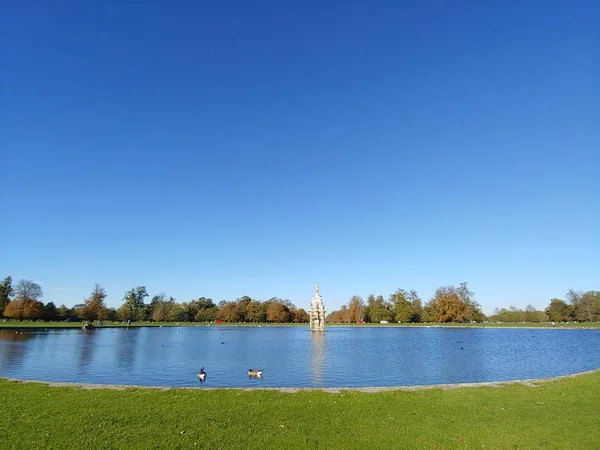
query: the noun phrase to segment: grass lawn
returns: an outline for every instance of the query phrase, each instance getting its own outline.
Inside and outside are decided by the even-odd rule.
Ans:
[[[600,449],[600,371],[540,384],[535,387],[513,384],[497,387],[462,388],[450,390],[435,389],[370,393],[347,391],[335,394],[318,391],[301,391],[293,394],[267,390],[214,390],[180,389],[163,390],[136,388],[121,390],[99,389],[85,390],[73,387],[52,387],[39,383],[22,383],[0,380],[0,448],[36,449],[40,448],[81,449],[137,448],[141,449],[212,448],[226,449],[259,448],[291,449],[296,448],[399,448],[447,449],[460,448],[511,449],[517,448]]]

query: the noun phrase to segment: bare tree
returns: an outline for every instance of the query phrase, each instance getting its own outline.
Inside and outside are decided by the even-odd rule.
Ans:
[[[30,280],[20,280],[16,286],[14,290],[14,294],[17,299],[36,300],[36,301],[43,297],[42,288],[37,284]]]

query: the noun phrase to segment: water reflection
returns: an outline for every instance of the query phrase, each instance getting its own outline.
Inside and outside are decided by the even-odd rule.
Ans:
[[[315,332],[310,332],[311,338],[311,369],[313,385],[323,385],[324,377],[324,373],[325,345],[325,332]]]
[[[136,359],[136,350],[139,350],[137,343],[142,330],[139,328],[124,328],[115,330],[115,334],[116,338],[115,342],[116,350],[114,354],[117,366],[120,372],[133,370]]]
[[[189,386],[200,385],[197,373],[204,366],[207,373],[205,387],[329,387],[388,386],[508,380],[561,375],[600,368],[600,330],[553,330],[473,329],[341,327],[330,328],[324,333],[294,327],[231,328],[191,327],[165,328],[33,331],[0,330],[0,377],[60,381],[161,386]],[[248,377],[248,368],[264,369],[263,378]]]
[[[24,344],[35,337],[33,333],[11,330],[0,330],[0,367],[18,367],[22,365],[24,361],[30,346]]]
[[[81,336],[79,340],[79,363],[80,373],[85,373],[85,368],[91,362],[96,349],[97,349],[97,345],[95,341],[97,334],[96,330],[86,330],[81,332]]]

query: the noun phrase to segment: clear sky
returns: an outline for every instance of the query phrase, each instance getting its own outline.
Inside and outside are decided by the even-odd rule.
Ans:
[[[327,310],[336,309],[352,295],[388,295],[398,288],[415,289],[426,302],[437,287],[467,281],[487,314],[497,307],[533,305],[542,308],[569,289],[600,290],[600,7],[597,1],[275,1],[14,1],[4,2],[0,13],[1,85],[0,277],[33,279],[44,288],[44,301],[70,305],[82,302],[97,281],[107,289],[109,306],[119,306],[126,289],[145,284],[151,296],[162,291],[182,302],[201,296],[230,300],[246,295],[262,300],[277,295],[307,309],[318,280]]]

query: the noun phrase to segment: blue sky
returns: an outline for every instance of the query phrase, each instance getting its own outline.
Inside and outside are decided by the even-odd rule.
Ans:
[[[79,2],[5,2],[0,20],[3,66],[0,147],[2,154],[0,242],[0,277],[33,279],[43,286],[46,301],[71,305],[83,301],[97,281],[108,290],[108,305],[119,306],[126,289],[144,284],[152,295],[162,291],[183,302],[203,295],[218,301],[247,295],[263,300],[277,295],[307,308],[317,280],[328,311],[336,309],[352,295],[388,295],[398,288],[416,289],[426,302],[437,287],[467,281],[486,312],[511,305],[545,307],[552,297],[563,297],[567,289],[600,289],[600,12],[597,2],[447,1]]]

